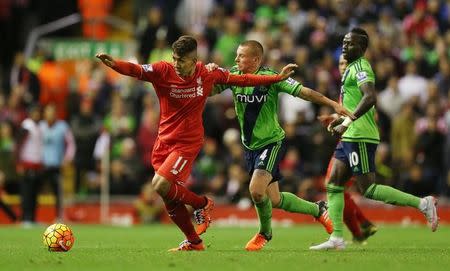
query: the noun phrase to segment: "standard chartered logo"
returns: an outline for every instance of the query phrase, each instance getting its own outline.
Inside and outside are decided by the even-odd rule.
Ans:
[[[268,100],[267,99],[268,94],[260,95],[252,95],[238,94],[236,95],[236,99],[238,102],[245,103],[264,103]]]

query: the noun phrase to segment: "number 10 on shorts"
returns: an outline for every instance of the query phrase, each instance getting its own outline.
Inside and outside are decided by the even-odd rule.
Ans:
[[[359,158],[357,152],[351,152],[349,155],[349,159],[350,167],[357,166],[359,163]]]

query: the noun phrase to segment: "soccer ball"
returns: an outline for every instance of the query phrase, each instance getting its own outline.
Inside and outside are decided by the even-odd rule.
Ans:
[[[74,236],[72,231],[67,225],[58,223],[49,226],[45,231],[43,235],[43,242],[45,246],[49,251],[56,252],[64,252],[69,251],[72,247],[74,243]]]

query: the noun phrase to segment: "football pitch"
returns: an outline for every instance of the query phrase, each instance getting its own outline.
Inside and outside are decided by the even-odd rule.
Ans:
[[[200,252],[188,252],[168,253],[167,249],[174,247],[182,240],[182,236],[173,225],[163,225],[126,227],[75,225],[70,225],[75,235],[75,244],[70,252],[48,252],[44,247],[42,241],[43,226],[25,230],[19,226],[0,226],[0,270],[123,270],[127,271],[138,270],[241,270],[245,271],[258,270],[272,270],[277,271],[300,270],[308,271],[321,270],[333,271],[340,270],[421,270],[450,270],[450,226],[442,226],[434,233],[424,226],[405,227],[395,226],[379,226],[379,230],[369,241],[367,245],[348,245],[347,249],[342,251],[308,251],[309,246],[325,240],[327,236],[320,226],[298,226],[287,228],[274,227],[274,237],[264,250],[257,252],[247,252],[242,249],[255,232],[256,228],[235,228],[211,227],[203,237],[208,250]]]

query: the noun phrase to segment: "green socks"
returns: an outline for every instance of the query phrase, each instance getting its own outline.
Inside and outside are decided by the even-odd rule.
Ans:
[[[333,231],[332,236],[337,237],[343,237],[343,220],[344,198],[344,186],[337,186],[329,183],[326,187],[327,191],[328,205],[328,212],[333,224]]]
[[[393,188],[389,186],[373,184],[365,191],[364,196],[374,200],[382,201],[386,203],[395,205],[404,206],[408,206],[416,208],[419,208],[420,198]]]
[[[256,209],[260,223],[260,233],[264,233],[267,236],[271,236],[272,232],[271,226],[272,210],[272,204],[270,199],[266,196],[261,202],[255,204]]]
[[[317,217],[319,213],[319,209],[317,204],[304,200],[291,193],[287,192],[281,192],[280,194],[281,200],[279,206],[276,208],[282,209],[289,212],[307,214]]]

